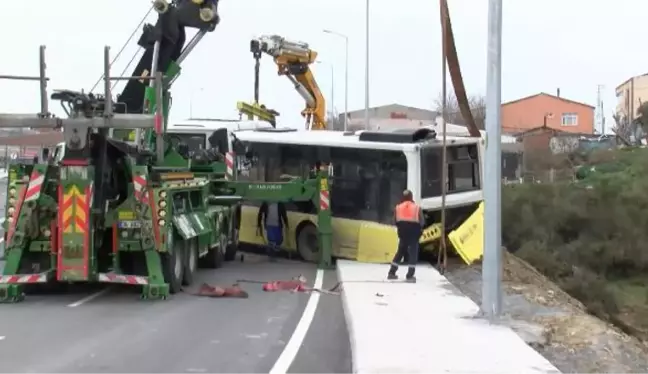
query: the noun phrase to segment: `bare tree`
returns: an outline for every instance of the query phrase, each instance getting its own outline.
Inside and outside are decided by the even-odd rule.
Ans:
[[[485,97],[480,95],[472,95],[468,97],[469,105],[477,126],[480,130],[484,129],[486,113],[485,108]],[[446,102],[446,110],[448,123],[465,125],[466,123],[462,116],[456,96],[449,92]],[[441,115],[442,107],[443,95],[440,93],[438,97],[435,101],[436,111]]]

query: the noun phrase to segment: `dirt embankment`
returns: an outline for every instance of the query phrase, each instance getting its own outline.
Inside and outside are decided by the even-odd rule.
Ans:
[[[618,328],[588,313],[584,305],[566,293],[527,263],[511,254],[506,253],[503,276],[505,294],[503,302],[506,318],[539,327],[541,337],[530,344],[564,373],[599,373],[608,372],[627,373],[648,372],[648,346],[638,339],[625,333]],[[473,299],[476,303],[481,303],[481,269],[479,265],[470,267],[457,265],[449,267],[446,277],[465,294]]]

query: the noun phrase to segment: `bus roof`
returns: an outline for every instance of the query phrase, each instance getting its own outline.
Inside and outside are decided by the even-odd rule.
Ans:
[[[268,122],[255,120],[237,120],[215,119],[188,119],[169,124],[167,131],[171,132],[178,131],[188,132],[191,131],[213,131],[225,128],[232,131],[243,130],[248,130],[262,128],[270,128],[272,127]]]
[[[234,133],[239,140],[246,142],[289,144],[313,146],[328,146],[350,148],[371,149],[392,150],[411,151],[415,150],[420,146],[441,146],[442,139],[431,140],[415,143],[396,143],[359,140],[359,136],[362,131],[351,133],[346,133],[341,131],[323,130],[299,130],[293,131],[284,128],[273,131],[244,131]],[[473,144],[479,142],[481,139],[463,137],[454,137],[448,136],[447,141],[449,145],[456,144]]]

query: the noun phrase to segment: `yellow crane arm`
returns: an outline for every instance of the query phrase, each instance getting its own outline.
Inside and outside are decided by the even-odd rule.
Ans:
[[[306,102],[306,108],[302,111],[302,115],[306,118],[308,128],[317,130],[326,129],[326,105],[324,97],[309,66],[317,60],[317,52],[310,49],[308,43],[297,41],[291,41],[277,35],[271,35],[261,37],[252,42],[253,52],[255,47],[260,51],[273,57],[274,61],[277,66],[279,75],[286,76],[293,84],[295,89]]]

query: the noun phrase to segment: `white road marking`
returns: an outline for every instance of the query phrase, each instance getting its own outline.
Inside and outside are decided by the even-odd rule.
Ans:
[[[90,295],[79,300],[73,303],[67,305],[67,307],[73,308],[84,304],[94,299],[107,293],[110,289],[111,288],[105,288],[105,289]]]
[[[285,374],[292,364],[303,342],[314,317],[320,297],[320,292],[312,292],[305,308],[303,314],[283,351],[269,372],[269,374]],[[313,288],[321,288],[323,284],[324,271],[318,268]]]

